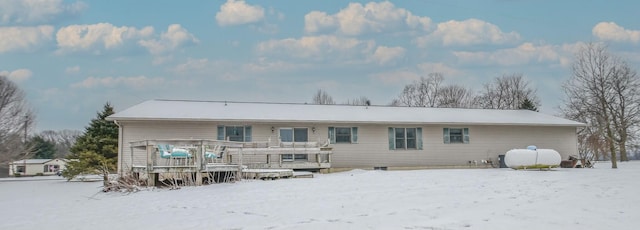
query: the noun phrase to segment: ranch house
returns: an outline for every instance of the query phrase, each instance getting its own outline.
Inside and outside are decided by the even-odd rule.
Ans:
[[[251,168],[280,168],[333,171],[356,168],[369,169],[398,169],[452,167],[486,164],[497,164],[499,156],[514,148],[522,148],[531,145],[558,151],[564,159],[578,154],[576,130],[585,124],[529,110],[510,110],[369,106],[297,104],[289,103],[257,103],[214,101],[148,100],[107,117],[119,126],[119,148],[118,169],[120,173],[138,169],[148,172],[166,172],[166,167],[187,162],[203,170],[214,164],[223,165],[239,165]],[[172,156],[171,151],[186,151],[181,157]],[[162,160],[164,153],[169,157]]]

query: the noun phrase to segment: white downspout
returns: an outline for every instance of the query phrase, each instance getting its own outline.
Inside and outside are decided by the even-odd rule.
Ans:
[[[123,143],[123,127],[119,124],[117,120],[114,120],[114,124],[116,124],[117,125],[119,129],[118,138],[118,168],[117,170],[119,175],[122,175],[123,173],[124,168],[123,165],[123,146],[124,148],[122,141]]]

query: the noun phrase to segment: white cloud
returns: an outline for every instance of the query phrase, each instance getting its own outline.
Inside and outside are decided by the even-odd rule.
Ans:
[[[313,11],[305,15],[305,31],[311,33],[319,32],[323,29],[327,28],[331,28],[333,29],[339,25],[339,23],[336,17],[332,15],[329,15],[325,12]]]
[[[442,62],[432,63],[424,62],[426,63],[421,63],[417,65],[417,67],[421,73],[424,73],[425,75],[429,73],[442,73],[445,78],[449,77],[453,77],[461,75],[462,72]]]
[[[308,65],[302,64],[295,64],[290,62],[278,61],[270,61],[265,58],[261,58],[255,62],[244,64],[242,69],[254,73],[263,73],[284,72],[289,71],[297,69],[306,67]]]
[[[386,1],[384,2],[370,2],[365,5],[358,3],[351,3],[345,8],[333,15],[329,15],[325,12],[313,11],[305,15],[305,31],[309,33],[315,33],[327,30],[336,30],[343,34],[352,36],[367,33],[376,33],[401,30],[407,28],[427,31],[431,25],[431,19],[427,17],[421,17],[413,15],[410,11],[402,8],[397,8],[390,2]]]
[[[0,53],[11,51],[19,51],[17,50],[28,51],[32,50],[36,47],[39,46],[43,43],[51,40],[54,29],[52,26],[44,25],[43,26],[31,27],[0,27]]]
[[[457,45],[491,44],[499,44],[512,43],[520,40],[520,35],[515,32],[504,33],[498,26],[478,19],[469,19],[462,21],[457,21],[453,20],[441,23],[439,23],[435,31],[428,35],[416,38],[416,42],[419,47],[424,47],[431,42],[441,42],[444,46]]]
[[[15,82],[21,82],[26,80],[30,78],[33,74],[31,70],[27,69],[16,69],[18,70],[10,71],[0,71],[0,76],[4,76],[11,80]]]
[[[394,47],[378,46],[372,56],[373,61],[381,65],[387,64],[399,58],[403,57],[405,53],[405,49],[401,47]]]
[[[182,74],[186,75],[189,73],[195,72],[199,72],[208,68],[212,66],[212,65],[209,60],[205,58],[201,59],[193,59],[189,58],[186,62],[178,65],[171,70],[177,74],[184,75]]]
[[[59,29],[56,35],[56,39],[59,47],[59,52],[66,52],[87,51],[100,52],[100,50],[109,50],[121,47],[128,41],[133,41],[151,36],[154,31],[153,27],[148,26],[141,29],[126,26],[118,27],[108,23],[98,23],[100,24],[82,25],[72,25]]]
[[[186,62],[178,65],[170,69],[173,73],[179,77],[188,77],[191,79],[195,79],[192,77],[202,77],[207,78],[211,77],[223,80],[236,80],[242,77],[235,73],[242,69],[235,63],[229,61],[223,60],[210,60],[206,58],[199,59],[195,59],[189,58]]]
[[[265,15],[264,10],[261,6],[255,5],[250,5],[240,0],[229,0],[220,6],[220,11],[216,13],[216,20],[219,26],[228,26],[245,24],[254,23],[263,20]]]
[[[266,34],[277,34],[279,30],[279,29],[278,25],[269,23],[264,23],[264,24],[257,26],[259,25],[253,25],[249,27],[261,33]]]
[[[70,4],[66,4],[61,0],[2,0],[0,3],[0,24],[19,24],[50,23],[50,21],[69,15],[77,15],[87,8],[86,4],[78,1]]]
[[[379,81],[385,84],[405,84],[417,80],[422,76],[426,76],[430,73],[442,73],[445,78],[456,77],[462,75],[462,71],[454,68],[444,63],[439,62],[435,63],[427,62],[416,64],[415,68],[404,69],[386,72],[371,74],[370,77],[374,80]]]
[[[628,30],[620,26],[613,22],[601,22],[593,27],[592,31],[593,35],[597,37],[598,39],[606,41],[627,42],[637,43],[640,42],[640,30]]]
[[[535,45],[531,43],[525,43],[515,48],[501,49],[494,52],[474,52],[460,51],[452,53],[462,62],[469,63],[492,64],[496,64],[505,66],[520,65],[535,62],[557,62],[564,65],[566,63],[570,62],[571,55],[570,52],[558,52],[558,50],[572,49],[568,46],[559,47],[550,45]]]
[[[80,82],[75,83],[70,86],[73,88],[83,88],[87,89],[98,88],[102,87],[105,88],[112,88],[120,86],[123,86],[131,88],[138,89],[152,88],[163,83],[165,79],[159,78],[151,78],[144,76],[136,76],[134,77],[89,77],[84,80]]]
[[[70,74],[75,74],[80,72],[80,67],[78,66],[74,66],[72,67],[68,67],[65,69],[65,73]]]
[[[306,36],[299,39],[290,38],[279,40],[272,40],[261,43],[257,45],[258,52],[263,54],[286,55],[293,57],[315,59],[322,60],[330,57],[336,59],[342,57],[350,57],[370,53],[375,45],[375,42],[371,41],[363,41],[352,38],[347,38],[330,35],[324,35],[320,36]]]
[[[172,51],[185,45],[191,44],[195,44],[200,41],[192,34],[178,24],[173,24],[168,27],[167,31],[162,33],[159,39],[141,40],[138,43],[149,50],[149,52],[155,55],[164,53],[170,51]]]
[[[393,71],[381,73],[376,73],[369,76],[374,79],[382,82],[386,84],[402,84],[416,80],[420,78],[420,75],[412,71],[406,70],[399,70],[397,71]]]
[[[243,71],[246,71],[243,67],[247,67],[236,63],[225,60],[210,60],[206,58],[198,59],[194,59],[190,58],[184,63],[178,65],[170,70],[180,78],[181,83],[188,81],[198,84],[194,79],[200,79],[197,81],[202,81],[205,79],[213,79],[225,81],[236,81],[244,79],[248,77]]]

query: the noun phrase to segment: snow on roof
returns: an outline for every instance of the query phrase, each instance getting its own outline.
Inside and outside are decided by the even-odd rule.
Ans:
[[[27,159],[23,160],[13,161],[12,164],[43,164],[49,161],[54,160],[52,159]]]
[[[393,107],[387,106],[318,105],[310,104],[276,103],[207,101],[163,100],[149,100],[109,116],[107,120],[165,120],[188,121],[244,121],[267,122],[305,122],[328,123],[372,123],[395,124],[445,124],[520,125],[571,126],[583,126],[585,124],[541,113],[527,110],[464,109],[458,108]]]

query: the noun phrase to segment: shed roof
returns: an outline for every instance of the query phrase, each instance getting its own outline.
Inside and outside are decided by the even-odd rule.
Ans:
[[[139,120],[203,121],[296,122],[335,123],[371,123],[394,124],[467,124],[490,125],[532,125],[555,126],[584,126],[584,124],[538,112],[526,110],[465,109],[457,108],[394,107],[390,106],[362,106],[340,105],[327,105],[280,103],[205,101],[166,100],[149,100],[109,116],[108,120],[132,121]]]

